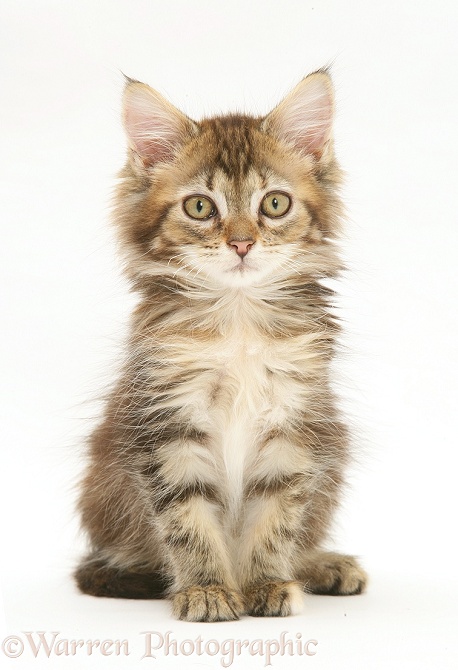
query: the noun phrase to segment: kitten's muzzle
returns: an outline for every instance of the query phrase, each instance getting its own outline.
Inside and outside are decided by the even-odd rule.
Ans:
[[[234,248],[239,257],[243,259],[254,244],[254,240],[249,239],[247,240],[232,240],[228,241],[228,245],[233,248]]]

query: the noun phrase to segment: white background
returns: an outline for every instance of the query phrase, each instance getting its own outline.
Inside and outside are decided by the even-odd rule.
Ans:
[[[284,632],[318,640],[316,656],[273,657],[274,669],[458,668],[458,588],[456,570],[457,238],[458,6],[455,1],[248,1],[147,0],[3,1],[0,6],[1,253],[1,491],[3,508],[0,557],[5,609],[1,637],[28,631],[59,631],[63,639],[129,639],[131,656],[33,656],[28,648],[13,662],[0,652],[1,668],[221,667],[219,655],[142,659],[141,631],[172,631],[176,639],[269,639]],[[342,251],[351,270],[340,283],[347,352],[341,363],[342,389],[355,425],[357,461],[334,535],[336,547],[360,555],[371,577],[368,593],[354,598],[306,597],[304,615],[282,620],[245,619],[231,624],[184,624],[170,619],[168,603],[95,599],[78,595],[69,575],[83,547],[73,509],[84,440],[99,412],[99,401],[116,363],[133,299],[119,273],[108,209],[116,173],[124,161],[124,139],[119,119],[122,72],[153,85],[192,117],[235,109],[264,114],[305,74],[331,62],[337,96],[336,147],[347,177],[344,195],[349,217]],[[244,654],[231,667],[264,668],[265,658]]]

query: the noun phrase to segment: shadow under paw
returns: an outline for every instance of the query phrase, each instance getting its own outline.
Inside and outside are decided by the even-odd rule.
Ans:
[[[287,616],[298,613],[302,610],[303,598],[303,592],[302,588],[298,582],[271,581],[259,584],[259,583],[251,585],[245,592],[247,607],[247,613],[253,616],[266,617],[272,617]]]
[[[173,613],[175,617],[184,621],[197,622],[211,622],[237,620],[244,611],[244,607],[242,598],[236,591],[230,590],[216,585],[205,587],[195,586],[179,592],[172,596]]]

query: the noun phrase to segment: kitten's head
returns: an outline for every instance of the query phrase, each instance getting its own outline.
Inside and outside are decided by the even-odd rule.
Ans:
[[[160,276],[173,276],[181,283],[215,287],[238,287],[276,283],[283,285],[298,277],[332,275],[338,264],[331,242],[338,230],[340,207],[336,191],[340,178],[332,147],[333,91],[328,73],[321,71],[308,76],[266,117],[256,118],[237,114],[195,121],[191,120],[144,83],[129,80],[125,88],[123,117],[129,144],[129,157],[118,193],[117,214],[124,249],[127,253],[129,274],[141,285],[156,280]]]

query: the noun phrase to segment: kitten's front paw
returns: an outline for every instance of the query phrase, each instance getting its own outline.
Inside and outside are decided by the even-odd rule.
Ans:
[[[244,604],[241,595],[234,591],[216,585],[207,587],[195,586],[179,592],[172,596],[173,615],[177,618],[185,621],[202,622],[211,622],[237,620],[244,611]]]
[[[286,616],[301,613],[303,605],[303,590],[301,586],[298,582],[292,581],[285,582],[281,581],[270,581],[272,582],[258,583],[254,584],[244,591],[247,603],[247,613],[253,616]]]

